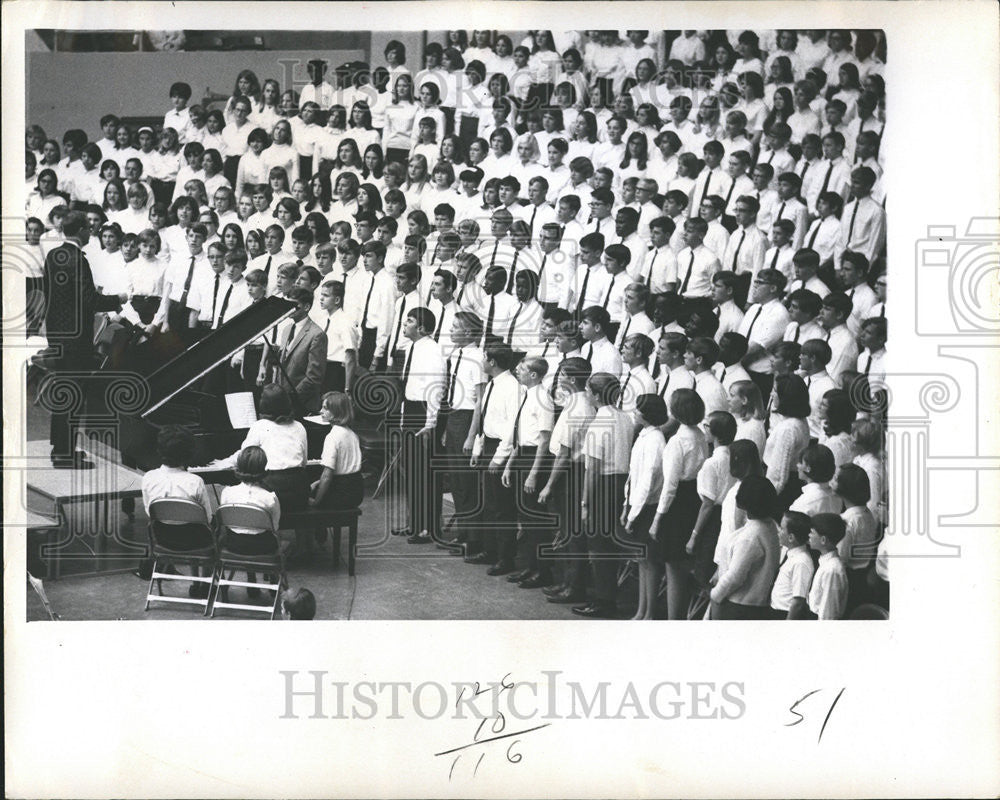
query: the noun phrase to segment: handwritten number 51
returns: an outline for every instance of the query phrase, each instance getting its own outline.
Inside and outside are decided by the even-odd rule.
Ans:
[[[798,718],[785,724],[786,727],[796,726],[805,720],[805,715],[797,710],[798,706],[810,697],[822,690],[819,689],[808,692],[797,700],[787,710]],[[847,687],[841,687],[827,710],[817,741],[817,745],[821,741],[827,725],[834,710]]]

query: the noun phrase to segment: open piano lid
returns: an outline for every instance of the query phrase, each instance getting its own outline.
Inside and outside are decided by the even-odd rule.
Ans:
[[[250,306],[219,328],[211,332],[195,344],[147,377],[149,392],[149,404],[141,416],[145,417],[204,376],[218,365],[226,361],[281,320],[292,313],[296,303],[279,297],[268,297]]]

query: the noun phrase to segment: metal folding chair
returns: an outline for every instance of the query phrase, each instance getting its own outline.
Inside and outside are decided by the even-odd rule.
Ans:
[[[216,553],[214,536],[203,506],[191,500],[164,498],[149,503],[149,534],[152,551],[153,567],[144,610],[149,610],[150,602],[181,603],[194,604],[204,608],[203,614],[207,616],[215,575]],[[179,550],[165,546],[159,536],[167,531],[167,526],[179,524],[198,527],[203,534],[198,546],[192,549]],[[181,582],[196,585],[208,584],[208,590],[203,598],[165,595],[162,586],[164,580]],[[189,576],[161,571],[161,565],[190,565],[193,574]],[[197,573],[198,567],[207,567],[210,573],[209,577],[200,577]],[[159,593],[152,591],[155,582]]]
[[[285,563],[285,556],[269,513],[259,507],[242,504],[227,504],[219,506],[216,515],[220,538],[216,595],[211,610],[212,618],[219,607],[269,614],[272,620],[276,615],[282,589],[288,586]],[[273,552],[257,555],[249,555],[232,551],[222,544],[233,527],[261,530],[274,536],[275,545]],[[275,592],[272,606],[228,602],[228,589],[232,586],[260,589]],[[249,578],[259,572],[265,576],[274,575],[277,582],[258,582]],[[247,581],[232,580],[236,572],[246,572]]]

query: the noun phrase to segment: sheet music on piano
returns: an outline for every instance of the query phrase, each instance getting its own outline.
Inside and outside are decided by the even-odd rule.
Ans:
[[[224,395],[230,422],[234,429],[247,429],[258,419],[252,392],[237,392]]]

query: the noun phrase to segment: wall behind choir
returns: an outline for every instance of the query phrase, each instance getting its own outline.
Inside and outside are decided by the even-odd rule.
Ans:
[[[218,51],[173,52],[67,53],[35,52],[27,54],[27,98],[26,123],[42,125],[49,137],[61,142],[63,133],[69,128],[82,128],[92,140],[100,138],[99,118],[110,112],[122,116],[160,116],[170,108],[169,87],[174,81],[185,81],[193,87],[193,103],[204,97],[207,88],[216,93],[228,95],[232,92],[238,72],[243,69],[252,69],[261,81],[274,77],[283,87],[301,89],[308,81],[305,63],[312,58],[326,58],[332,67],[350,60],[366,60],[371,37],[368,31],[356,35],[358,49],[320,50]],[[376,64],[384,63],[379,48]]]

